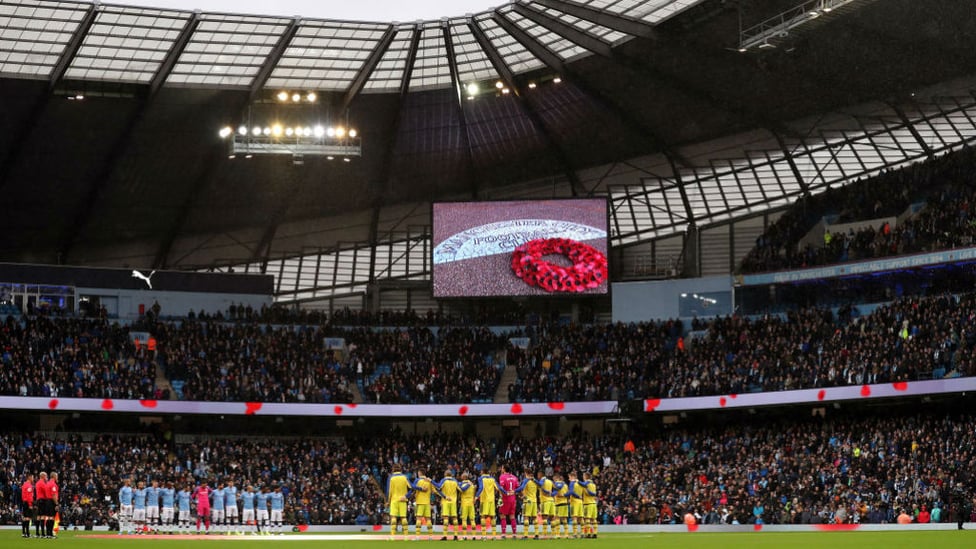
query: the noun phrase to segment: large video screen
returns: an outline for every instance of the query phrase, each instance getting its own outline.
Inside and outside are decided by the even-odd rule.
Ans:
[[[602,294],[608,293],[608,219],[605,199],[563,199],[549,200],[434,203],[433,208],[433,293],[435,297],[468,297]]]

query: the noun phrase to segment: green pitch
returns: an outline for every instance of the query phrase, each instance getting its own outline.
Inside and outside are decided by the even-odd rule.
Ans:
[[[915,549],[926,546],[947,549],[976,547],[976,531],[927,531],[788,533],[712,533],[702,532],[687,534],[604,534],[595,540],[495,540],[491,542],[477,541],[389,541],[386,535],[375,535],[376,539],[331,541],[320,535],[287,534],[283,536],[253,537],[234,537],[214,536],[203,539],[182,539],[178,536],[168,539],[147,539],[136,536],[93,538],[82,532],[62,532],[57,540],[21,539],[19,530],[2,530],[0,534],[0,546],[6,549],[43,547],[47,549],[117,549],[122,548],[155,549],[270,549],[283,546],[298,549],[313,546],[324,549],[333,544],[335,549],[350,547],[357,549],[390,549],[398,544],[411,548],[426,545],[484,547],[489,544],[496,547],[530,547],[534,546],[579,549],[800,549],[808,548],[857,549],[880,547],[887,549]]]

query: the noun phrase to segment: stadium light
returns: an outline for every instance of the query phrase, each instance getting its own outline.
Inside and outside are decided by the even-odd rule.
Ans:
[[[301,101],[301,95],[298,93],[294,93],[291,98],[292,98],[292,101],[297,103]]]
[[[306,100],[310,103],[314,103],[317,99],[317,94],[313,92],[308,92],[306,95]]]
[[[562,82],[562,80],[560,76],[557,76],[553,78],[553,83],[558,84]]]
[[[306,125],[296,124],[286,124],[280,121],[275,121],[264,125],[241,124],[236,131],[232,125],[221,126],[217,131],[218,135],[230,143],[228,157],[233,158],[243,155],[247,159],[254,155],[291,154],[293,159],[308,155],[338,158],[349,158],[361,156],[362,152],[361,140],[357,130],[346,125],[328,126],[318,123]]]
[[[277,94],[277,96],[278,100],[284,102],[288,101],[289,95],[286,91],[282,91]]]
[[[501,89],[504,87],[504,83],[503,82],[499,80],[500,81],[496,81],[495,86],[497,89]]]
[[[538,85],[534,82],[530,82],[529,81],[528,88],[533,89],[535,89],[537,86]]]
[[[472,82],[467,85],[466,90],[469,96],[474,96],[475,94],[476,96],[479,91],[479,87],[477,83]]]
[[[800,3],[750,27],[740,30],[738,51],[743,52],[753,48],[772,48],[776,46],[775,41],[789,38],[793,29],[803,25],[830,13],[837,8],[852,2],[854,0],[802,0]]]

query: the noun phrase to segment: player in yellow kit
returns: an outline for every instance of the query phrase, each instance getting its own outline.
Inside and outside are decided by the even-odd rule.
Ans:
[[[524,534],[523,539],[527,539],[530,534],[530,524],[535,537],[538,538],[539,531],[541,528],[541,519],[538,512],[538,485],[531,470],[527,468],[524,472],[524,477],[517,491],[522,493],[522,511],[524,526]]]
[[[461,476],[461,481],[459,486],[460,494],[460,523],[466,532],[464,539],[468,539],[468,537],[473,537],[473,530],[475,518],[475,501],[476,485],[470,481],[468,473],[464,472]]]
[[[539,471],[537,482],[539,489],[540,514],[545,527],[545,536],[552,536],[552,522],[555,516],[554,497],[554,489],[552,480],[545,477],[543,472]]]
[[[569,475],[569,509],[573,524],[573,537],[579,538],[582,534],[581,524],[583,520],[583,494],[585,490],[582,484],[578,480],[577,472],[571,472]]]
[[[441,499],[441,515],[443,519],[444,530],[442,540],[446,540],[450,532],[453,531],[453,539],[457,541],[459,532],[458,521],[458,502],[460,494],[460,486],[457,480],[453,477],[453,473],[449,468],[445,473],[444,479],[434,484],[434,486]]]
[[[584,530],[584,537],[593,538],[597,538],[597,488],[596,484],[591,478],[590,473],[584,471],[583,476],[584,491],[583,496]]]
[[[433,526],[431,522],[431,503],[432,483],[426,475],[424,469],[418,469],[416,473],[416,477],[411,486],[414,495],[415,511],[415,534],[420,537],[422,525],[429,538],[433,531]]]
[[[478,479],[478,488],[475,498],[480,500],[481,529],[479,531],[489,538],[493,536],[493,524],[496,513],[496,500],[498,492],[498,486],[496,480],[490,474],[481,474]]]
[[[407,522],[407,500],[410,494],[411,488],[411,483],[407,478],[400,470],[399,466],[394,465],[392,473],[388,480],[388,485],[387,490],[390,512],[391,536],[395,536],[397,532],[397,526],[399,522],[405,537],[408,529]]]
[[[555,512],[553,520],[557,527],[557,537],[563,537],[570,533],[569,528],[569,504],[568,500],[569,488],[561,474],[556,474],[554,477],[553,487]],[[564,524],[566,529],[564,531]]]

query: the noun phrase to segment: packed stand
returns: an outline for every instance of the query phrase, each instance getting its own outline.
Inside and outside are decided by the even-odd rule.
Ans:
[[[799,200],[761,235],[741,265],[741,272],[748,273],[799,268],[972,245],[976,230],[976,212],[972,211],[976,195],[971,186],[975,178],[973,152],[963,151],[941,157],[935,160],[884,173],[876,177]],[[927,204],[922,211],[894,226],[884,223],[855,231],[828,233],[815,245],[799,246],[799,241],[827,214],[837,214],[836,224],[898,216],[912,204],[920,202]]]
[[[588,400],[617,400],[654,397],[667,398],[869,384],[976,375],[976,332],[971,321],[976,315],[976,293],[959,297],[948,295],[929,298],[902,298],[861,317],[854,308],[841,309],[836,315],[825,309],[808,309],[755,319],[734,316],[715,319],[707,324],[695,322],[693,336],[685,340],[679,320],[659,323],[554,326],[535,334],[529,351],[509,347],[509,362],[518,368],[519,378],[508,390],[511,400],[534,402]]]
[[[19,484],[28,472],[61,471],[61,514],[64,525],[110,524],[116,513],[116,495],[123,479],[174,481],[180,486],[234,479],[239,486],[281,486],[286,498],[285,524],[385,524],[388,520],[382,486],[396,468],[411,475],[421,470],[436,481],[448,470],[475,478],[481,473],[496,474],[503,464],[520,477],[526,468],[550,477],[575,471],[590,473],[598,486],[600,523],[682,523],[687,513],[706,524],[892,523],[903,510],[916,522],[971,521],[974,449],[976,445],[976,417],[929,413],[917,415],[768,422],[754,426],[687,426],[653,434],[588,436],[578,431],[565,437],[538,437],[498,441],[454,434],[407,436],[397,433],[375,437],[326,440],[226,439],[171,444],[151,437],[73,436],[57,440],[23,434],[0,436],[4,452],[16,456],[3,471],[5,500],[18,504]]]
[[[144,481],[175,482],[177,486],[234,479],[241,486],[282,486],[288,501],[288,524],[355,524],[361,522],[375,523],[381,520],[384,506],[371,472],[360,456],[363,448],[352,441],[306,440],[275,440],[229,439],[177,444],[152,436],[70,436],[54,439],[26,434],[0,436],[0,447],[6,455],[17,456],[5,469],[4,500],[19,504],[20,492],[16,488],[28,472],[36,475],[41,471],[60,472],[60,510],[63,526],[69,528],[90,525],[118,525],[118,492],[125,478]]]
[[[166,397],[155,385],[155,365],[150,352],[146,348],[136,349],[130,339],[128,330],[103,319],[79,318],[59,318],[43,316],[25,316],[18,322],[9,317],[0,327],[0,394],[20,396],[149,399]]]
[[[169,399],[170,393],[156,386],[157,367],[178,387],[177,396],[185,400],[317,403],[354,402],[354,384],[359,384],[364,399],[371,403],[428,403],[492,401],[504,362],[506,339],[482,327],[380,329],[332,326],[266,325],[255,322],[230,322],[199,314],[180,321],[161,321],[147,317],[128,328],[103,318],[52,317],[28,315],[19,320],[9,319],[0,324],[0,395],[140,399]],[[344,349],[326,349],[325,338],[343,338]],[[132,332],[146,332],[152,336],[150,345],[140,344]]]

